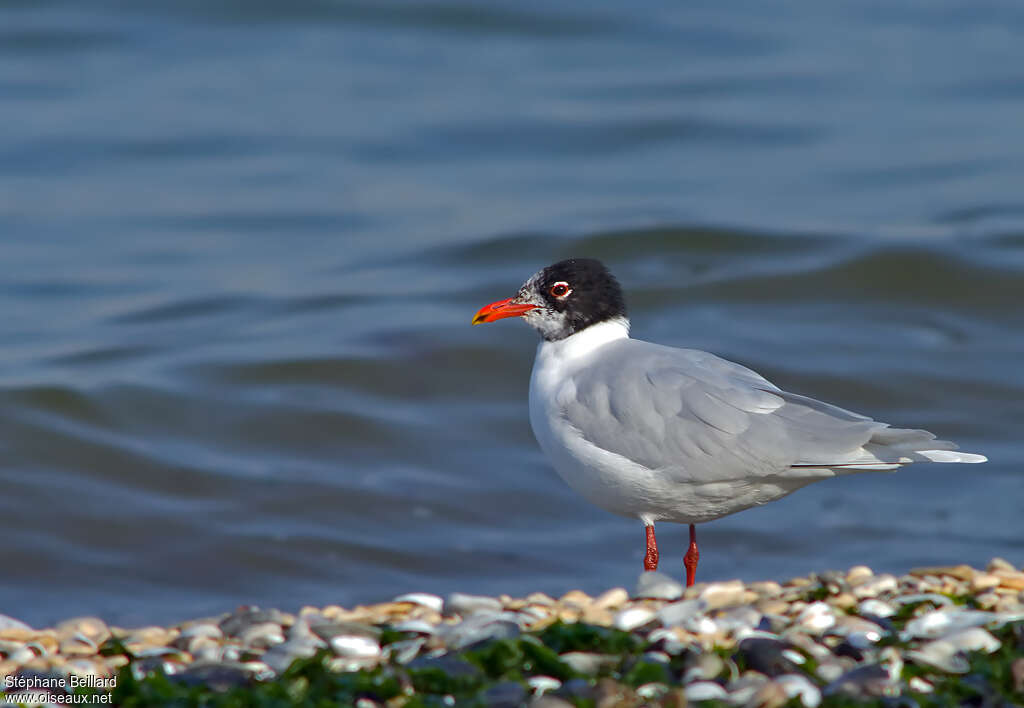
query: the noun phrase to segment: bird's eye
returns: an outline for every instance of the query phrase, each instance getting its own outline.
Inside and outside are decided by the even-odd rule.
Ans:
[[[567,283],[563,281],[559,281],[552,285],[549,291],[551,295],[557,298],[563,298],[571,292],[571,289]]]

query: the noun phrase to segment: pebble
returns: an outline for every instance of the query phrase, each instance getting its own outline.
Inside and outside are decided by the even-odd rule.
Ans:
[[[323,645],[322,641],[318,642],[302,639],[293,639],[273,646],[260,657],[268,667],[278,674],[282,673],[295,659],[312,657]]]
[[[706,603],[702,600],[693,599],[689,600],[684,600],[666,605],[658,611],[658,619],[664,626],[668,627],[682,625],[686,625],[695,619],[701,616],[707,608]]]
[[[916,568],[911,570],[910,574],[916,576],[932,576],[936,577],[947,576],[961,580],[969,581],[977,571],[969,566],[965,565]]]
[[[847,672],[823,688],[822,694],[826,696],[845,694],[858,698],[875,698],[896,693],[894,684],[888,671],[879,664],[868,664],[856,668]]]
[[[753,706],[756,708],[781,708],[789,701],[789,697],[784,686],[773,681],[769,681],[760,686],[756,693],[748,699],[743,701],[744,705]]]
[[[32,628],[23,622],[14,618],[4,614],[0,614],[0,637],[5,632],[13,630],[24,632],[32,632]]]
[[[61,622],[54,628],[60,648],[60,653],[64,655],[92,655],[97,653],[99,646],[111,636],[110,630],[103,620],[95,617],[80,617]]]
[[[249,626],[261,624],[272,624],[283,625],[284,613],[274,609],[264,610],[257,607],[244,606],[239,608],[233,613],[225,617],[219,622],[219,627],[226,636],[237,636]]]
[[[329,645],[334,652],[341,657],[355,659],[375,659],[381,656],[382,650],[377,640],[366,635],[354,634],[346,635],[340,634],[332,637],[329,641]]]
[[[776,639],[764,637],[753,637],[742,640],[738,646],[738,651],[751,669],[770,677],[793,672],[797,670],[796,663],[785,653],[791,648],[788,643]]]
[[[774,598],[782,593],[782,586],[778,583],[774,581],[757,581],[749,584],[748,589],[763,598]]]
[[[526,690],[518,681],[504,681],[488,687],[484,692],[481,698],[483,704],[492,708],[520,708],[527,696]]]
[[[873,576],[857,584],[852,586],[852,592],[857,599],[872,598],[887,592],[895,592],[898,588],[898,582],[895,576],[888,574]]]
[[[189,640],[200,637],[214,639],[220,639],[225,635],[218,625],[211,622],[198,622],[182,628],[178,637],[179,640]]]
[[[710,680],[716,678],[726,670],[726,666],[725,662],[721,657],[714,653],[703,653],[697,655],[687,667],[684,672],[682,679],[684,684],[688,684],[700,680]]]
[[[636,588],[633,594],[633,598],[668,600],[675,600],[681,598],[685,589],[682,584],[670,576],[657,572],[645,572],[639,577]]]
[[[1000,557],[995,557],[987,564],[986,569],[989,572],[1002,571],[1017,572],[1017,568],[1012,564]]]
[[[858,604],[857,598],[852,594],[848,592],[843,592],[830,599],[830,604],[841,609],[846,610],[850,609]]]
[[[491,597],[458,593],[451,593],[443,603],[444,615],[460,615],[465,616],[481,611],[500,612],[502,608],[501,601]]]
[[[858,612],[863,615],[869,615],[881,618],[885,618],[890,617],[895,614],[896,610],[890,604],[874,598],[869,598],[861,601],[858,605]]]
[[[389,656],[396,662],[400,664],[406,664],[413,660],[420,652],[426,644],[426,639],[422,638],[413,639],[394,642],[388,646]]]
[[[966,628],[981,626],[1000,619],[993,613],[974,610],[965,610],[950,605],[941,609],[931,611],[907,623],[901,635],[903,639],[912,638],[923,639],[938,638]]]
[[[827,603],[818,601],[808,605],[800,614],[797,618],[797,624],[808,631],[813,634],[820,634],[829,629],[835,624],[836,620],[835,613]]]
[[[590,624],[594,624],[604,626],[609,626],[613,624],[614,620],[614,615],[612,611],[600,608],[588,607],[578,614],[578,621]]]
[[[528,705],[528,708],[574,708],[572,703],[555,696],[545,695],[534,697]]]
[[[730,681],[725,687],[729,697],[730,702],[738,704],[748,704],[759,691],[766,685],[771,683],[770,679],[757,671],[747,670],[740,676]]]
[[[551,607],[556,604],[556,600],[545,594],[540,592],[534,592],[526,597],[526,601],[531,604]],[[623,593],[625,590],[620,588]]]
[[[800,699],[801,704],[807,708],[815,708],[820,705],[822,698],[821,689],[811,683],[806,676],[799,674],[787,674],[775,678],[774,683],[782,687],[787,699],[796,697]]]
[[[560,659],[567,664],[576,672],[583,675],[590,676],[596,675],[603,669],[609,668],[619,662],[619,657],[615,655],[611,655],[585,652],[568,652],[560,655]]]
[[[585,593],[578,590],[571,590],[561,597],[558,602],[564,605],[581,608],[590,604],[593,600]]]
[[[1024,572],[1014,571],[996,570],[992,574],[1000,579],[1000,587],[1006,588],[1019,591],[1024,590]]]
[[[879,641],[887,632],[884,628],[874,622],[859,617],[848,615],[841,615],[836,618],[834,626],[829,629],[829,633],[838,636],[844,637],[859,649],[864,649]]]
[[[850,586],[861,584],[874,576],[873,572],[869,567],[862,565],[858,565],[849,569],[846,576],[846,581]]]
[[[272,622],[260,622],[246,627],[237,634],[238,638],[247,649],[266,649],[276,644],[284,643],[285,639],[283,629],[279,624]]]
[[[438,636],[448,648],[456,650],[487,640],[513,638],[521,632],[518,622],[510,621],[504,613],[484,612],[477,612],[457,624],[441,626]]]
[[[686,589],[675,577],[649,572],[639,578],[632,594],[618,586],[592,597],[575,589],[556,599],[539,592],[520,599],[453,593],[445,598],[413,591],[388,602],[346,609],[338,606],[303,607],[298,615],[246,606],[223,616],[189,621],[170,627],[111,628],[97,617],[77,617],[40,631],[6,615],[0,615],[0,675],[29,671],[109,676],[130,661],[125,655],[99,656],[99,648],[113,636],[134,654],[133,673],[163,670],[178,680],[226,686],[277,676],[296,660],[329,651],[328,665],[340,672],[384,666],[433,667],[470,677],[480,672],[454,652],[544,629],[557,620],[605,626],[633,634],[638,647],[633,659],[581,648],[558,655],[575,677],[562,682],[557,671],[488,686],[485,697],[489,705],[532,705],[559,708],[581,699],[600,706],[681,705],[715,699],[735,706],[816,706],[837,693],[860,701],[936,691],[942,677],[970,672],[970,655],[1000,650],[1005,625],[1013,622],[1016,651],[1024,645],[1024,574],[1005,560],[993,559],[983,571],[957,565],[919,569],[899,578],[858,565],[845,572],[825,572],[785,582],[713,582]],[[608,676],[631,670],[632,663],[665,676],[634,689]],[[1024,690],[1024,659],[1017,659],[1007,668],[1007,681]],[[974,609],[953,603],[950,597],[973,597]],[[914,664],[914,677],[902,679],[904,661]],[[382,647],[383,630],[402,633]],[[360,705],[381,705],[365,697]]]
[[[970,586],[972,591],[977,592],[992,589],[1000,586],[1001,578],[997,575],[990,573],[976,573],[970,581]]]
[[[654,620],[657,616],[654,610],[641,606],[634,606],[621,611],[614,616],[613,625],[617,629],[628,632],[643,626]]]
[[[1024,657],[1021,657],[1014,660],[1011,665],[1011,676],[1013,683],[1014,691],[1020,694],[1024,694]]]
[[[762,614],[749,605],[741,605],[719,613],[714,621],[720,630],[741,637],[755,630],[762,621]]]
[[[747,600],[748,592],[742,582],[738,580],[724,582],[712,583],[705,587],[699,596],[709,610],[713,610],[738,604]],[[755,595],[753,599],[757,599],[756,594],[749,593]]]

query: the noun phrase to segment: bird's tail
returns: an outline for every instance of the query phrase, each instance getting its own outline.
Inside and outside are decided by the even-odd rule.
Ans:
[[[824,468],[835,474],[858,471],[879,471],[892,470],[916,462],[961,463],[980,463],[988,461],[984,455],[958,451],[954,442],[936,439],[934,434],[924,430],[893,428],[887,426],[875,428],[866,443],[849,459],[825,464],[799,464],[793,466],[800,468]]]
[[[890,469],[915,462],[964,463],[984,463],[988,459],[983,455],[958,451],[955,443],[936,439],[934,434],[924,430],[885,427],[874,431],[870,439],[863,446],[865,459],[852,461],[851,466],[864,465],[862,469]]]

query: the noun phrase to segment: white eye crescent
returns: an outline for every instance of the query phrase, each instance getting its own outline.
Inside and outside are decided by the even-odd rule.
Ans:
[[[557,298],[563,298],[569,295],[572,291],[568,283],[564,281],[558,281],[551,286],[549,290],[551,295]]]

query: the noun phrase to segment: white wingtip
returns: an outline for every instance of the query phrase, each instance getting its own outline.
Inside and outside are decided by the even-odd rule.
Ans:
[[[987,458],[983,455],[949,450],[921,450],[916,452],[934,462],[947,463],[980,463],[987,462]]]

